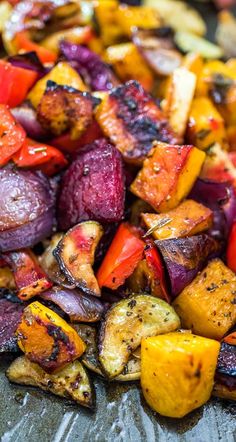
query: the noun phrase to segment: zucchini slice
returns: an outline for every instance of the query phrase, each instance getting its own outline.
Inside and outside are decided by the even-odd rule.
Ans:
[[[59,242],[53,253],[62,271],[70,283],[75,285],[83,291],[88,294],[99,296],[101,295],[97,280],[94,274],[92,266],[94,262],[94,256],[96,248],[103,234],[103,228],[98,222],[92,221],[88,221],[78,224],[69,230]]]
[[[178,48],[184,53],[191,52],[195,52],[199,54],[203,57],[207,59],[216,59],[220,58],[224,55],[222,49],[218,46],[214,44],[203,38],[189,32],[180,31],[175,33],[175,42]]]
[[[14,360],[8,369],[6,373],[7,376],[10,381],[19,384],[28,385],[41,388],[42,390],[47,391],[59,396],[71,399],[81,405],[90,408],[94,408],[95,404],[95,391],[92,385],[85,369],[81,363],[77,360],[69,364],[61,370],[53,374],[48,374],[37,364],[32,362],[24,356],[21,356]]]
[[[128,361],[131,354],[141,343],[142,338],[153,336],[173,331],[180,327],[180,322],[179,318],[172,307],[164,301],[158,298],[148,295],[134,295],[126,299],[121,300],[110,308],[107,313],[104,322],[102,323],[99,335],[99,360],[103,371],[108,378],[113,378],[119,375],[124,369]]]

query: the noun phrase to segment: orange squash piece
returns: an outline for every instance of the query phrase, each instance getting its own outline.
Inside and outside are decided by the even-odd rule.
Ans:
[[[143,162],[143,167],[132,184],[130,189],[134,194],[150,204],[153,208],[159,212],[165,212],[174,208],[185,198],[190,191],[200,171],[205,158],[205,153],[192,146],[179,146],[160,143],[154,143],[154,147],[149,154],[147,159]]]
[[[194,335],[187,332],[175,332],[143,339],[141,345],[141,385],[144,396],[150,407],[160,414],[169,417],[181,418],[193,410],[201,406],[209,400],[213,387],[214,377],[220,345],[219,343],[213,340]]]
[[[164,214],[143,213],[141,217],[148,229],[150,234],[152,234],[155,239],[162,240],[162,239],[179,238],[190,236],[203,232],[211,227],[213,218],[213,214],[210,209],[193,200],[185,200],[176,208]]]
[[[220,259],[215,259],[209,263],[207,267],[192,281],[174,301],[173,306],[180,317],[183,328],[190,328],[195,333],[210,338],[220,340],[236,322],[236,275],[228,268],[224,264]]]
[[[21,321],[17,329],[16,333],[18,340],[18,344],[20,348],[32,362],[38,363],[46,372],[51,373],[63,367],[68,363],[73,361],[81,356],[86,347],[84,343],[74,328],[73,328],[65,321],[53,311],[36,301],[32,303],[25,308]]]

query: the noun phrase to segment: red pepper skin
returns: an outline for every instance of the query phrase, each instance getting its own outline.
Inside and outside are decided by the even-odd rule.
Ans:
[[[40,143],[30,139],[31,138],[27,138],[24,143],[20,150],[14,155],[13,160],[18,167],[28,167],[41,170],[47,175],[51,176],[66,166],[68,162],[63,154],[56,148],[43,143]]]
[[[236,222],[235,222],[232,227],[228,240],[227,250],[226,255],[226,259],[227,265],[230,269],[236,273]]]
[[[52,287],[53,284],[49,280],[44,272],[40,266],[36,257],[31,250],[27,249],[23,249],[15,252],[9,252],[4,254],[3,257],[13,272],[16,286],[18,290],[17,296],[22,300],[27,300],[31,298]]]
[[[162,291],[163,299],[165,299],[169,304],[170,302],[170,297],[167,290],[167,286],[165,278],[165,273],[164,266],[161,259],[160,255],[157,249],[153,243],[152,240],[146,240],[147,245],[146,246],[144,250],[144,253],[148,267],[152,274],[154,279],[160,281],[160,286]]]
[[[34,84],[38,78],[38,73],[30,70],[19,67],[14,66],[10,63],[4,60],[0,60],[0,82],[1,86],[0,91],[0,103],[8,105],[10,107],[14,107],[20,104],[25,99],[27,94],[29,90]]]
[[[25,140],[26,134],[23,128],[17,123],[12,115],[6,105],[0,104],[0,166],[4,166],[21,147]]]
[[[35,51],[37,54],[39,58],[42,63],[55,63],[57,59],[57,54],[54,52],[49,50],[38,44],[31,41],[28,33],[24,31],[17,33],[14,39],[15,43],[18,48],[18,50],[23,50],[26,52]]]
[[[136,229],[126,223],[122,223],[119,227],[113,240],[98,271],[97,276],[98,283],[100,287],[104,286],[113,290],[114,290],[121,286],[130,275],[132,274],[142,257],[145,244],[139,237]]]
[[[224,342],[230,345],[235,345],[236,347],[236,331],[233,332],[223,338],[223,342]]]

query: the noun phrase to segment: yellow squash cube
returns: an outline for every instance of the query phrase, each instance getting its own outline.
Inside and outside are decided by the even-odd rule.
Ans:
[[[192,281],[174,301],[173,306],[180,317],[182,326],[186,328],[192,329],[193,332],[206,337],[220,340],[236,322],[236,275],[228,268],[224,264],[219,258],[211,261],[205,269]]]
[[[116,13],[117,21],[122,31],[127,37],[131,37],[133,29],[141,27],[147,29],[157,28],[161,26],[161,21],[160,16],[156,9],[151,7],[140,6],[134,7],[135,6],[130,7],[125,5],[120,5]]]
[[[223,119],[222,117],[211,101],[211,100],[206,97],[198,97],[193,100],[192,105],[190,111],[188,124],[187,131],[187,138],[189,143],[193,144],[200,149],[205,150],[209,148],[212,144],[218,142],[223,146],[227,146],[227,137]]]
[[[141,346],[141,385],[144,396],[150,407],[160,414],[164,416],[180,418],[207,402],[209,400],[213,387],[214,377],[220,345],[217,341],[212,340],[184,332],[174,332],[158,336],[144,339],[143,338]]]
[[[180,238],[197,234],[202,232],[210,228],[212,224],[213,214],[210,209],[193,200],[185,200],[176,208],[166,213],[161,214],[145,213],[141,215],[142,219],[152,234],[155,239],[160,240],[175,238]]]
[[[59,62],[49,73],[37,82],[28,95],[28,99],[31,101],[32,105],[36,108],[40,102],[41,99],[45,91],[47,82],[49,80],[53,81],[60,85],[64,85],[72,87],[81,91],[86,91],[87,89],[81,78],[77,72],[66,62]]]

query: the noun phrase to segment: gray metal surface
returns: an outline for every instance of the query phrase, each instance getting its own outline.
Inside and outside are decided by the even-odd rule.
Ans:
[[[137,384],[122,385],[105,383],[99,379],[95,379],[97,398],[96,412],[92,412],[36,389],[9,384],[4,374],[5,370],[9,364],[10,359],[4,359],[0,365],[0,390],[1,394],[0,407],[0,442],[116,442],[236,442],[236,405],[213,399],[209,404],[194,412],[186,418],[181,420],[163,418],[152,412],[144,402]]]
[[[236,442],[236,406],[219,400],[213,400],[208,404],[184,419],[179,420],[163,418],[152,412],[143,400],[138,384],[118,385],[113,383],[107,384],[95,378],[95,382],[97,397],[97,407],[94,413],[36,389],[9,384],[5,376],[5,371],[9,364],[11,358],[1,357],[0,366],[0,442],[154,442]],[[214,12],[206,5],[198,3],[208,25],[208,37],[213,37],[216,20]]]

